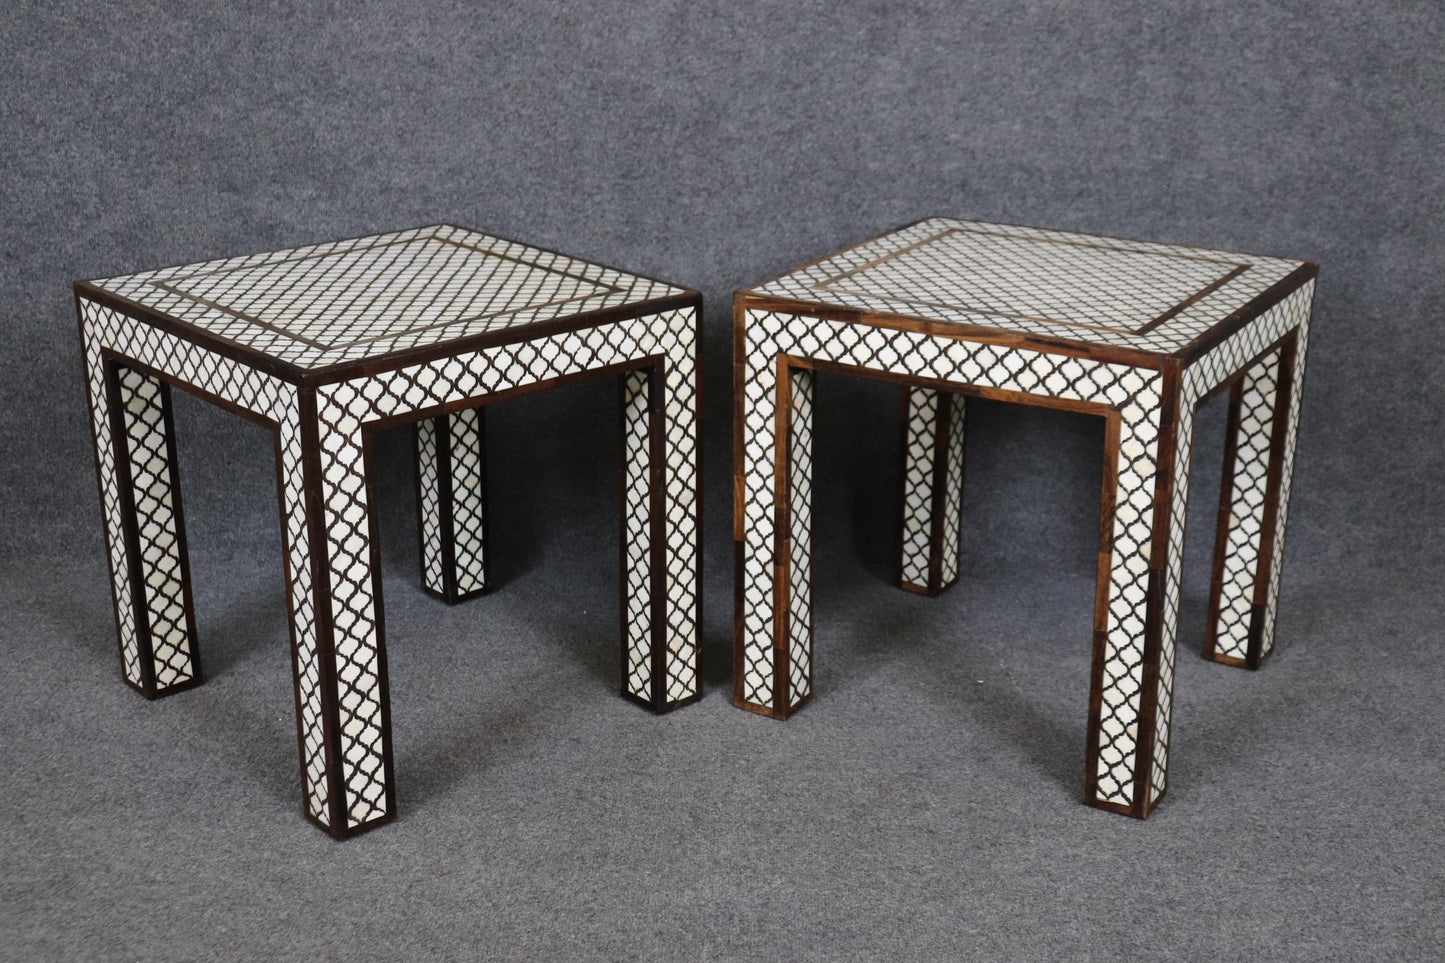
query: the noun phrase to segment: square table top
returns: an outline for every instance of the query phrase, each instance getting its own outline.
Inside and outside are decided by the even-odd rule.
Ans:
[[[576,326],[681,306],[667,301],[696,300],[696,292],[573,257],[451,225],[440,224],[403,231],[202,262],[77,283],[77,293],[222,350],[238,348],[253,359],[271,360],[307,373],[353,367],[397,354],[466,341],[515,340],[524,326],[577,322]]]
[[[820,259],[742,292],[748,306],[787,310],[789,301],[816,308],[842,308],[873,322],[920,321],[937,334],[1006,333],[1024,342],[1100,347],[1150,355],[1182,355],[1253,318],[1316,275],[1317,265],[1311,262],[1051,230],[934,217],[921,220]]]

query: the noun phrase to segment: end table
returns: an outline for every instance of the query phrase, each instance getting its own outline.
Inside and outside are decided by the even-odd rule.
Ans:
[[[201,683],[169,393],[178,387],[270,428],[275,434],[305,815],[335,837],[347,837],[394,817],[395,798],[374,493],[368,469],[370,435],[387,426],[416,422],[423,585],[450,602],[471,596],[486,585],[481,404],[580,378],[611,375],[622,383],[622,694],[661,712],[700,696],[698,664],[697,292],[550,251],[448,225],[436,226],[89,281],[75,284],[124,679],[149,698],[175,693]]]
[[[1217,535],[1207,654],[1216,661],[1256,667],[1272,652],[1281,561],[1316,263],[1014,226],[928,218],[821,259],[737,295],[735,302],[735,532],[738,555],[734,701],[743,708],[784,719],[813,696],[811,572],[811,429],[815,371],[836,371],[900,384],[905,442],[900,582],[906,588],[935,595],[957,576],[966,398],[972,396],[1092,413],[1106,419],[1106,443],[1085,777],[1087,803],[1143,818],[1165,792],[1182,553],[1195,408],[1215,392],[1230,391],[1229,434]]]

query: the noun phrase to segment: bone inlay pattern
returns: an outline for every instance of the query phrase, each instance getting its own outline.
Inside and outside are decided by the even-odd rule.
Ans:
[[[905,388],[900,581],[904,586],[935,595],[957,579],[958,574],[962,507],[966,400],[963,396],[925,388]]]
[[[683,293],[681,288],[451,225],[434,225],[423,228],[199,263],[95,281],[96,286],[228,340],[300,367],[313,368],[444,342],[480,333]]]
[[[247,413],[275,430],[306,813],[335,836],[346,836],[391,818],[395,810],[374,507],[367,478],[369,434],[381,426],[415,420],[424,583],[452,599],[485,586],[483,403],[495,395],[601,370],[618,371],[626,385],[645,384],[648,404],[624,404],[625,435],[641,432],[648,444],[625,447],[628,499],[639,485],[645,510],[623,512],[624,587],[646,586],[641,605],[624,606],[624,658],[655,671],[640,688],[625,672],[624,690],[659,711],[699,695],[697,622],[698,534],[695,306],[612,313],[601,320],[416,360],[389,357],[314,381],[299,377],[300,368],[269,370],[269,357],[330,363],[368,337],[367,351],[380,354],[497,323],[511,326],[554,306],[540,301],[570,291],[592,308],[594,286],[609,289],[600,300],[688,292],[568,258],[451,228],[437,228],[134,276],[203,297],[208,310],[252,327],[231,340],[256,349],[284,323],[296,340],[329,341],[326,357],[280,347],[256,368],[221,343],[186,334],[187,317],[176,330],[149,320],[179,293],[125,278],[111,285],[148,298],[136,306],[102,304],[80,291],[79,314],[123,669],[127,681],[151,696],[199,682],[167,394],[171,384]],[[427,302],[415,310],[381,310],[387,296]]]
[[[124,462],[137,530],[133,537],[140,568],[139,585],[144,602],[155,692],[167,690],[197,677],[191,643],[194,633],[189,616],[186,563],[182,550],[179,518],[175,503],[179,496],[175,466],[170,456],[169,393],[164,384],[137,371],[117,366],[113,372],[124,429],[120,439],[128,456]]]
[[[1225,562],[1216,635],[1216,653],[1243,660],[1247,652],[1249,629],[1264,520],[1272,429],[1282,353],[1278,348],[1248,370],[1235,391],[1231,421],[1237,421],[1236,459],[1228,472],[1233,486],[1224,553]]]
[[[623,657],[624,691],[639,699],[650,700],[653,681],[652,643],[654,600],[653,585],[647,560],[653,542],[651,522],[654,508],[651,480],[652,460],[651,380],[647,372],[631,372],[622,379],[623,441],[624,459],[622,516],[624,521],[622,541],[623,591]]]
[[[1312,264],[1024,228],[930,219],[844,251],[743,294],[737,320],[738,562],[735,701],[746,708],[785,718],[812,695],[811,588],[807,497],[811,486],[811,367],[822,363],[904,383],[903,528],[900,571],[903,584],[934,593],[956,577],[963,477],[964,397],[939,387],[1094,412],[1109,421],[1085,797],[1093,804],[1143,817],[1166,790],[1179,597],[1195,407],[1215,389],[1238,377],[1249,404],[1238,433],[1239,478],[1230,507],[1250,531],[1220,543],[1234,593],[1247,595],[1262,638],[1271,638],[1302,364],[1313,286]],[[954,333],[940,320],[967,323]],[[1283,436],[1269,425],[1285,420]]]
[[[484,408],[471,408],[419,422],[416,427],[415,451],[419,506],[422,579],[424,587],[450,601],[456,601],[486,589],[486,526]]]
[[[840,252],[753,289],[752,293],[915,318],[987,327],[1080,342],[1167,353],[1181,349],[1298,269],[1298,261],[1018,226],[929,218]]]
[[[1113,530],[1114,562],[1110,572],[1110,598],[1103,697],[1104,713],[1099,729],[1100,795],[1107,801],[1127,803],[1132,800],[1141,687],[1143,683],[1144,632],[1162,380],[1157,372],[1063,356],[802,316],[749,311],[745,322],[744,425],[743,607],[740,640],[742,663],[740,702],[784,716],[808,696],[795,690],[784,704],[777,702],[778,678],[791,676],[791,666],[777,664],[774,644],[777,614],[799,612],[812,589],[808,555],[791,552],[787,606],[775,606],[775,543],[777,507],[774,491],[777,360],[779,355],[802,356],[876,371],[1091,402],[1118,412],[1123,432],[1116,466],[1119,490]],[[798,461],[797,444],[809,433],[794,429],[792,461]],[[782,625],[782,637],[794,640],[802,627]],[[805,486],[807,478],[794,473],[793,483]]]

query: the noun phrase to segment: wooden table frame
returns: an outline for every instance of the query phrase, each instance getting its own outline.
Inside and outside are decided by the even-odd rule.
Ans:
[[[751,711],[785,719],[813,697],[811,459],[814,373],[823,369],[900,384],[904,446],[899,581],[903,588],[935,595],[956,577],[966,396],[982,397],[1089,413],[1105,418],[1106,435],[1084,793],[1089,804],[1143,818],[1165,793],[1182,552],[1195,408],[1217,392],[1230,391],[1229,434],[1216,546],[1206,655],[1217,661],[1257,668],[1271,653],[1304,358],[1317,264],[1236,257],[1265,274],[1256,291],[1232,296],[1226,280],[1194,300],[1199,309],[1175,311],[1193,318],[1217,302],[1232,309],[1178,336],[1185,343],[1173,350],[1098,343],[1058,333],[1013,329],[990,318],[938,320],[810,294],[819,276],[864,270],[949,232],[964,230],[1125,251],[1136,242],[932,219],[875,238],[736,295],[734,324],[736,589],[734,702]],[[1155,326],[1162,341],[1193,320]],[[1141,253],[1175,256],[1167,246],[1150,245]]]
[[[698,626],[697,328],[702,304],[697,292],[447,225],[75,285],[124,680],[150,699],[201,684],[169,390],[181,389],[267,427],[275,436],[297,716],[297,737],[306,817],[339,839],[383,824],[396,814],[375,498],[370,467],[371,436],[385,427],[416,422],[423,585],[450,602],[485,589],[485,524],[481,405],[583,378],[614,376],[621,384],[622,693],[655,711],[670,710],[700,697]],[[175,292],[168,279],[254,270],[319,260],[334,258],[338,274],[376,249],[411,243],[431,256],[444,240],[477,263],[596,280],[603,306],[494,325],[495,313],[456,322],[491,329],[452,337],[412,326],[430,341],[401,348],[363,343],[345,359],[233,308]],[[535,298],[534,289],[505,278],[482,293],[489,297]],[[305,308],[306,317],[360,318],[319,300]],[[411,284],[416,272],[387,262],[387,270]],[[245,340],[265,337],[273,346],[264,350]],[[385,307],[394,315],[411,310],[411,303]]]

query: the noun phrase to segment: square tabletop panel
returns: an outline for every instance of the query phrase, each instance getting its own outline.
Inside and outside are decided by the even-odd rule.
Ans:
[[[1245,321],[1314,275],[1315,265],[1310,262],[1050,230],[930,217],[804,266],[747,291],[747,295],[853,309],[883,317],[910,319],[977,329],[993,329],[1039,339],[1123,348],[1166,355],[1185,351],[1217,329]]]
[[[179,324],[208,340],[219,339],[304,370],[313,370],[382,358],[393,353],[609,309],[645,308],[651,302],[693,292],[648,278],[623,272],[599,264],[450,225],[435,226],[168,268],[80,283],[79,290],[87,297],[119,299],[118,308]]]

